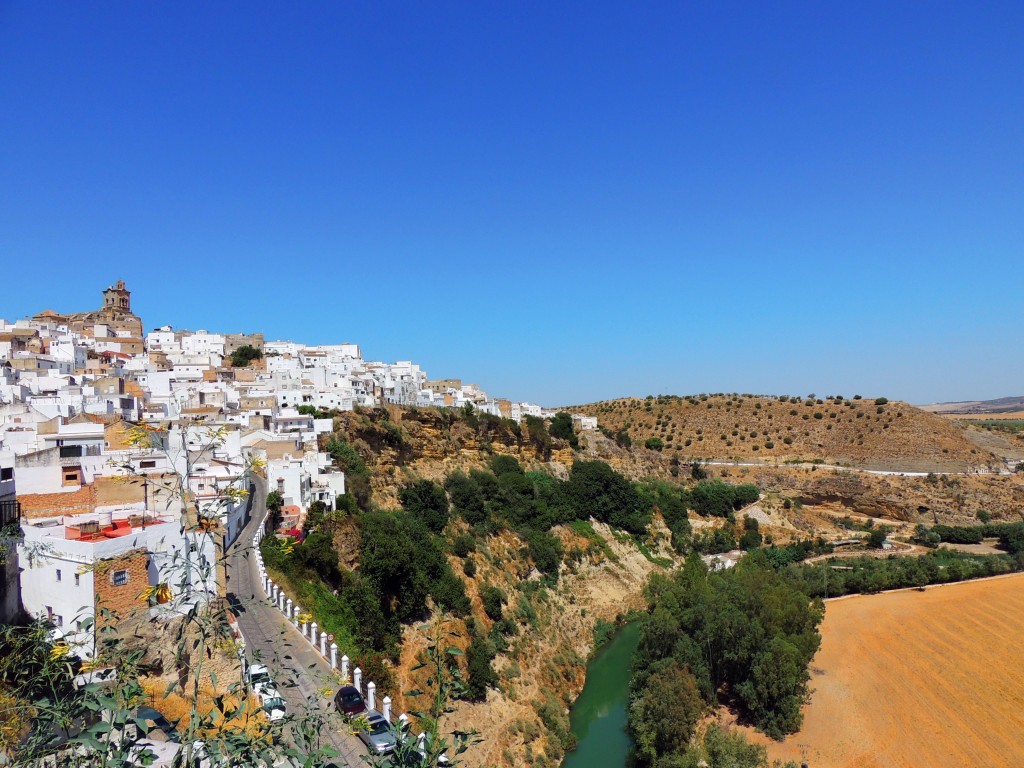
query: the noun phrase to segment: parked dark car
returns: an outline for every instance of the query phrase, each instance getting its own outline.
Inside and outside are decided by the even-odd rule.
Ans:
[[[353,716],[358,715],[366,711],[366,706],[363,698],[359,690],[352,686],[344,686],[335,694],[335,703],[338,710],[341,714],[348,716]]]

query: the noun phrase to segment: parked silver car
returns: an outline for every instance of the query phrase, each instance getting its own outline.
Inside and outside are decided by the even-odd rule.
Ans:
[[[359,716],[360,720],[365,719],[366,723],[358,729],[358,736],[365,743],[371,754],[384,755],[389,754],[394,750],[396,743],[395,731],[389,722],[375,708],[367,711],[364,715]]]

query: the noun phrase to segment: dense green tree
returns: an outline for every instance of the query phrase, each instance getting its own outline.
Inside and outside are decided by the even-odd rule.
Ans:
[[[672,547],[679,553],[683,553],[689,549],[692,529],[688,516],[688,493],[679,486],[663,482],[651,482],[639,486],[638,491],[644,499],[644,504],[659,511],[671,533]]]
[[[463,582],[452,570],[446,560],[442,562],[435,559],[435,574],[430,580],[431,585],[430,594],[434,601],[442,612],[449,613],[456,616],[465,616],[470,612],[471,604],[465,590],[465,586]]]
[[[762,746],[749,743],[743,733],[727,731],[714,723],[708,730],[704,738],[703,747],[704,758],[708,768],[768,768],[767,750]]]
[[[467,666],[467,673],[466,694],[468,699],[478,701],[485,698],[487,688],[497,686],[498,678],[492,666],[492,661],[496,654],[493,645],[485,638],[481,636],[474,636],[466,652]]]
[[[478,483],[473,479],[460,472],[455,472],[447,478],[445,485],[451,498],[453,512],[472,525],[482,523],[487,518],[487,512],[484,495]]]
[[[258,349],[249,345],[243,345],[234,350],[230,357],[230,364],[234,367],[245,367],[255,360],[262,359],[263,353]]]
[[[418,542],[413,540],[408,526],[398,514],[371,510],[362,516],[360,527],[360,573],[375,587],[386,615],[393,615],[404,624],[422,618],[426,607],[426,598],[429,591],[426,574],[426,562]]]
[[[358,507],[363,510],[368,510],[372,493],[370,482],[370,473],[365,461],[358,451],[339,434],[335,434],[327,441],[326,450],[332,457],[336,464],[346,474],[346,489],[348,494],[355,498]]]
[[[712,516],[727,517],[733,512],[758,500],[761,495],[756,485],[732,485],[718,481],[710,482],[701,481],[690,491],[690,501],[694,510],[704,516]]]
[[[744,531],[739,540],[739,547],[744,550],[749,550],[762,546],[763,538],[759,530],[759,524],[756,518],[748,517],[744,517]]]
[[[525,474],[517,458],[513,456],[502,454],[496,454],[491,459],[491,469],[495,476],[499,478],[505,474],[512,473],[521,475]]]
[[[358,504],[354,496],[347,494],[338,494],[335,499],[335,510],[344,515],[355,515],[359,510]]]
[[[399,499],[404,510],[411,515],[423,521],[429,530],[435,533],[440,533],[448,523],[450,512],[450,507],[447,495],[444,488],[437,483],[429,480],[421,480],[401,488],[399,492]]]
[[[269,513],[268,518],[269,525],[272,529],[276,529],[282,522],[282,512],[284,501],[282,494],[276,490],[272,490],[266,495],[265,505]]]
[[[551,457],[551,452],[552,448],[550,435],[545,420],[539,417],[528,415],[525,418],[527,435],[530,443],[533,446],[537,456],[544,461],[549,461]]]
[[[688,668],[675,659],[667,658],[655,663],[652,667],[643,690],[633,701],[630,708],[630,720],[636,751],[641,760],[648,764],[653,764],[660,755],[684,752],[693,736],[695,727],[706,706],[694,676]]]
[[[645,447],[650,450],[661,451],[664,447],[664,441],[658,437],[649,437],[645,442]]]
[[[560,540],[546,531],[534,530],[526,530],[525,534],[528,546],[529,555],[533,560],[538,570],[550,576],[557,577],[563,554],[563,550]]]
[[[650,506],[646,505],[634,485],[602,461],[578,461],[573,464],[565,489],[567,497],[579,519],[585,520],[592,516],[598,520],[633,533],[644,533],[650,521],[651,511]]]
[[[533,482],[523,474],[512,472],[506,472],[498,477],[499,497],[492,507],[495,512],[506,519],[514,527],[525,525],[530,525],[535,514],[535,490]]]
[[[567,522],[576,519],[572,506],[566,494],[565,483],[545,472],[528,472],[527,476],[533,484],[535,499],[535,511],[531,526],[545,531],[554,525]]]
[[[734,525],[726,521],[726,524],[713,528],[707,527],[691,538],[691,545],[694,551],[704,554],[717,554],[727,552],[737,548]]]
[[[303,530],[308,533],[317,530],[325,521],[329,511],[327,505],[323,502],[318,500],[311,503],[303,523]]]
[[[1015,524],[1017,525],[1004,526],[997,535],[999,539],[1000,548],[1001,547],[1011,554],[1015,554],[1024,553],[1024,524]]]
[[[400,628],[397,619],[386,616],[379,596],[369,581],[358,573],[348,573],[339,596],[351,613],[352,619],[351,625],[353,633],[361,647],[382,652],[393,653],[397,647],[400,640]]]
[[[808,660],[799,649],[784,637],[776,635],[754,658],[746,678],[736,686],[736,690],[750,716],[766,734],[777,739],[782,739],[785,734],[797,731],[802,721],[801,708],[806,691],[806,683],[809,678],[806,668]]]
[[[578,448],[579,442],[575,432],[572,418],[570,414],[563,412],[559,412],[552,418],[549,430],[551,437],[565,440],[569,442],[570,446],[574,449]]]
[[[795,581],[778,573],[759,550],[753,551],[731,570],[709,573],[698,557],[692,555],[671,580],[653,580],[647,593],[653,605],[641,625],[641,637],[635,657],[633,691],[640,696],[667,658],[692,671],[695,685],[708,704],[715,704],[717,693],[725,686],[734,691],[747,716],[761,729],[776,737],[799,725],[799,708],[806,694],[807,666],[821,642],[817,630],[823,611]],[[634,709],[630,714],[634,733],[653,733],[653,725],[641,721],[649,710]]]
[[[461,418],[470,426],[474,429],[478,428],[480,423],[478,414],[472,403],[468,402],[462,407],[460,414]]]
[[[496,477],[493,473],[474,469],[470,470],[469,477],[476,484],[479,491],[487,504],[492,504],[500,499],[500,491]]]
[[[499,588],[492,585],[484,585],[480,591],[480,595],[486,615],[493,621],[500,621],[504,618],[503,613],[503,604],[507,598],[506,593]]]
[[[321,578],[335,589],[339,587],[341,583],[338,554],[334,546],[332,536],[327,533],[318,531],[308,535],[302,544],[296,548],[295,553],[300,562],[311,570],[319,574]]]
[[[455,539],[452,545],[452,550],[455,555],[461,558],[467,557],[470,553],[476,551],[476,541],[472,535],[468,534],[459,534]]]

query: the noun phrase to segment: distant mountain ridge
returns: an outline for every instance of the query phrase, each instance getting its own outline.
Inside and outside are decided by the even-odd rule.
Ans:
[[[985,400],[971,401],[943,402],[917,406],[922,410],[934,413],[971,414],[1000,413],[1019,411],[1024,411],[1024,395]]]

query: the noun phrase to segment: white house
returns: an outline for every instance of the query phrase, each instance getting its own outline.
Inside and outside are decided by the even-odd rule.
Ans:
[[[221,358],[225,357],[225,337],[220,334],[211,334],[204,330],[199,330],[194,333],[188,334],[183,334],[180,340],[181,349],[186,354],[215,356]]]
[[[578,414],[571,414],[574,423],[579,429],[589,431],[598,429],[598,421],[597,417]]]
[[[79,657],[90,658],[95,654],[96,624],[103,624],[103,616],[97,617],[97,606],[115,611],[122,622],[132,615],[159,617],[181,613],[195,603],[209,601],[216,593],[215,543],[208,534],[182,530],[176,516],[145,511],[143,503],[116,506],[97,507],[93,514],[29,520],[22,525],[23,540],[18,546],[21,595],[24,608],[31,615],[49,619],[55,626],[55,635],[64,638]],[[166,582],[174,596],[162,607],[152,606],[138,597],[145,589]]]

